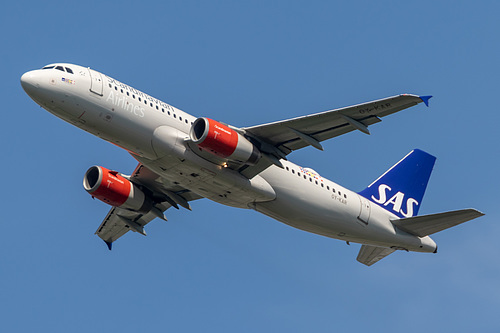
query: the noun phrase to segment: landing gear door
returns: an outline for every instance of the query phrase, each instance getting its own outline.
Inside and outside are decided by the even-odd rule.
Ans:
[[[371,208],[370,201],[364,197],[359,195],[358,196],[360,200],[360,212],[358,217],[358,221],[363,225],[368,225],[371,213]]]
[[[90,91],[100,96],[103,96],[103,82],[101,73],[100,73],[89,68],[90,76],[91,78],[91,82]]]

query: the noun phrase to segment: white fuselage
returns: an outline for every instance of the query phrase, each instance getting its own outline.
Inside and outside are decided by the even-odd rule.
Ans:
[[[249,180],[236,171],[211,162],[194,153],[185,142],[195,117],[96,71],[72,64],[60,66],[71,68],[74,74],[53,68],[31,71],[22,76],[23,86],[30,96],[47,111],[78,127],[127,150],[141,163],[159,175],[199,195],[225,205],[243,208],[250,208],[297,228],[329,237],[366,244],[423,252],[434,252],[437,245],[428,237],[416,237],[394,227],[390,220],[398,218],[388,211],[347,189],[291,162],[282,160],[283,169],[273,165]]]

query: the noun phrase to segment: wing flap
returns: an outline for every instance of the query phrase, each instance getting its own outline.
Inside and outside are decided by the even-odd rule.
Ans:
[[[380,247],[368,245],[362,245],[357,257],[357,261],[368,266],[370,266],[389,255],[396,251],[394,250],[396,249]]]
[[[484,215],[483,213],[473,209],[463,209],[465,210],[460,210],[441,213],[404,218],[391,221],[396,227],[404,231],[417,236],[422,237],[430,235],[452,227]]]

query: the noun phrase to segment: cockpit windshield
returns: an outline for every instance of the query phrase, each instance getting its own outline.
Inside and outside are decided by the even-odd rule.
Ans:
[[[43,70],[48,69],[55,69],[72,74],[74,74],[73,70],[72,69],[68,67],[64,67],[59,65],[49,65],[42,68]]]

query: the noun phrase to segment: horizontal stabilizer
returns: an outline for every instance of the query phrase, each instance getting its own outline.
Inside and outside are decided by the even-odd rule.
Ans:
[[[362,245],[359,253],[357,257],[357,261],[368,266],[372,265],[395,251],[395,249],[389,248],[379,247],[368,245]]]
[[[484,214],[474,209],[463,209],[465,210],[460,210],[441,213],[400,219],[391,221],[396,227],[404,231],[417,236],[422,237],[430,235],[457,225],[484,215]]]

